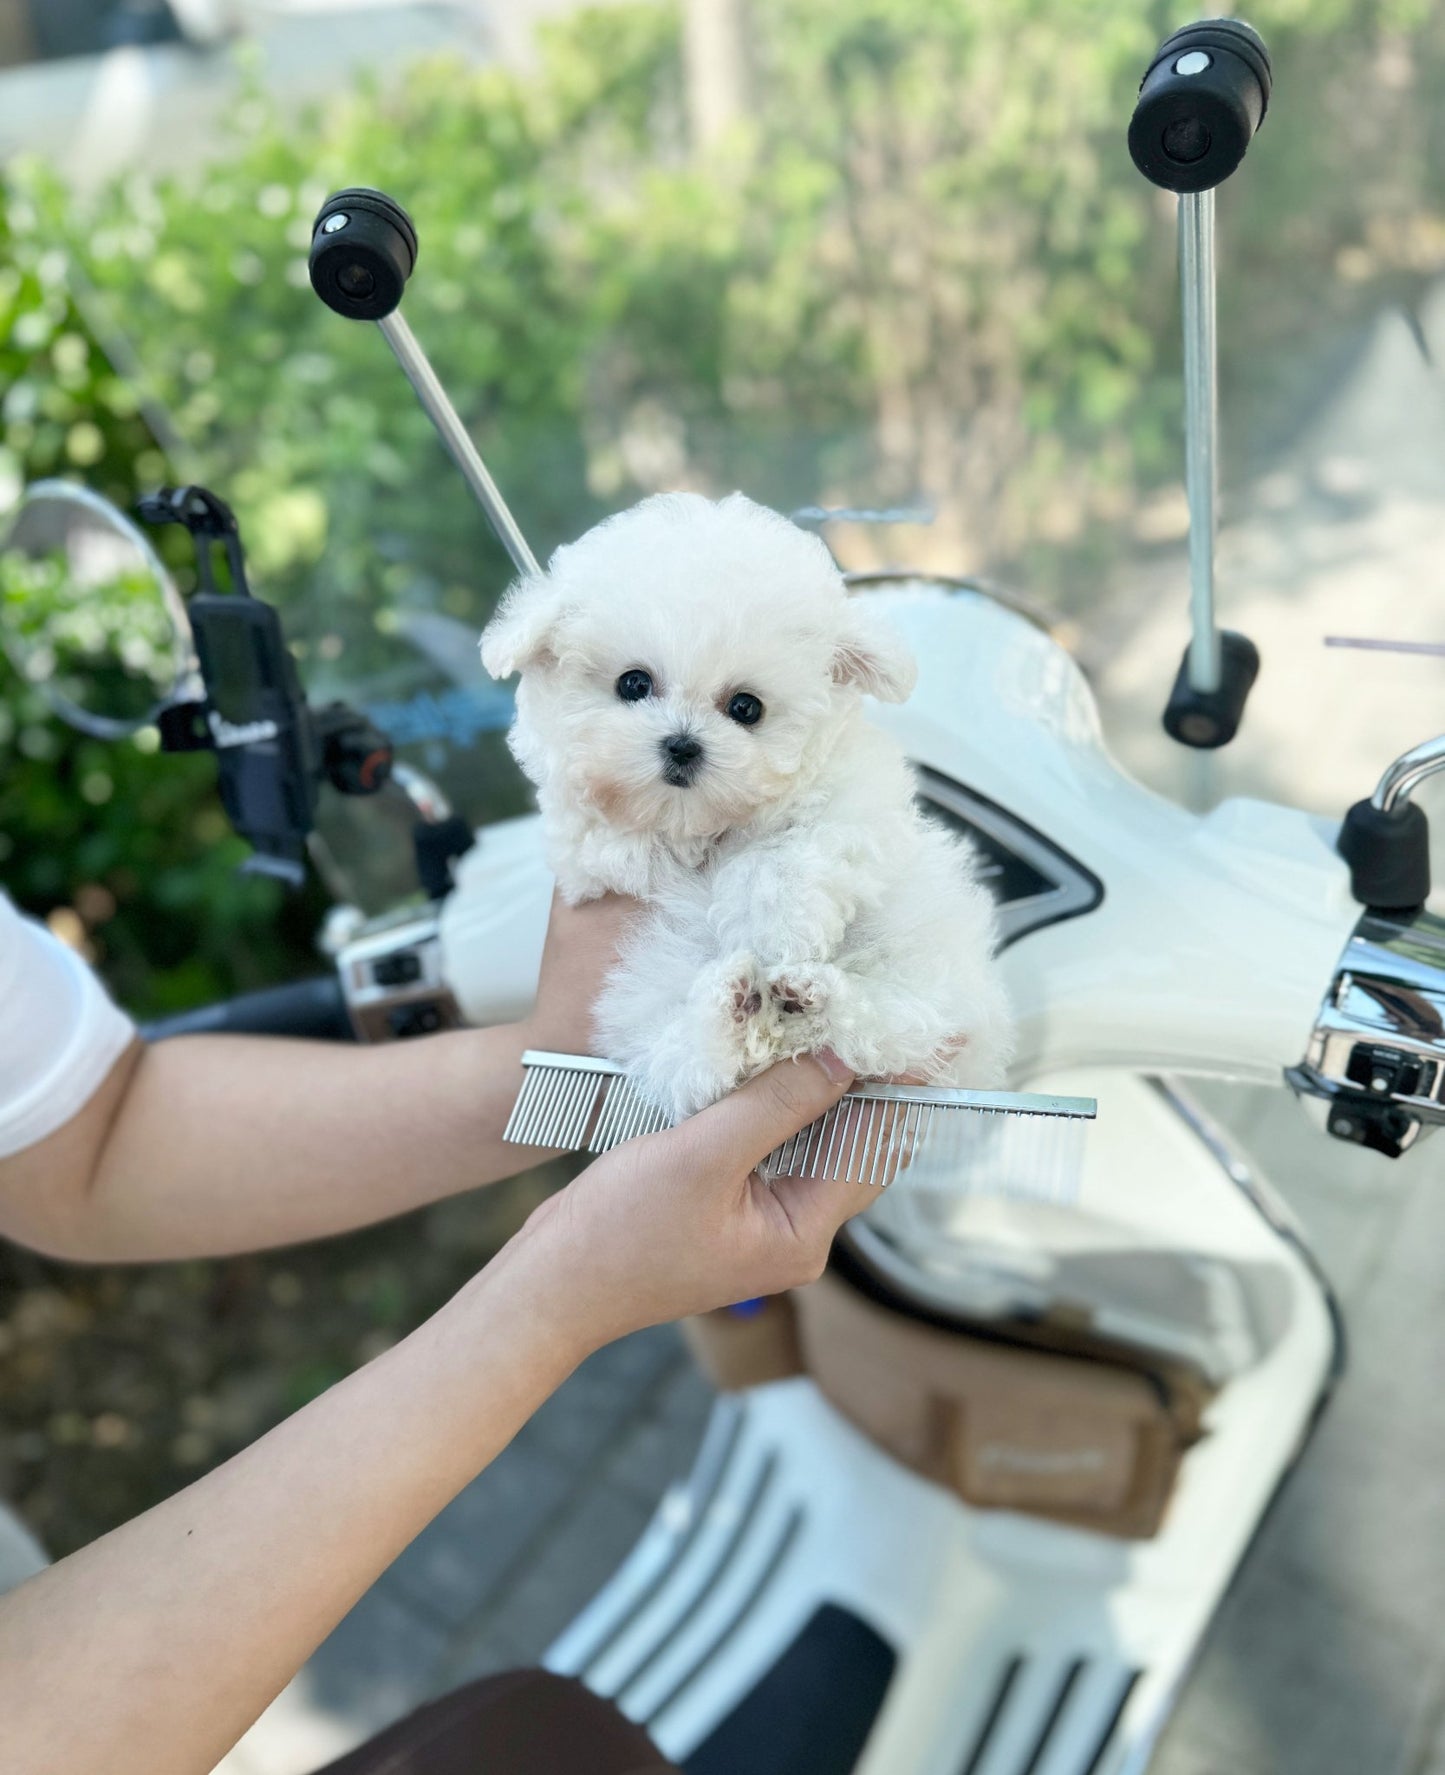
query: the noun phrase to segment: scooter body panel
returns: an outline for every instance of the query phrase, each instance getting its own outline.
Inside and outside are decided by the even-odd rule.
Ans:
[[[1188,1452],[1163,1528],[1151,1541],[1126,1541],[1007,1511],[980,1511],[902,1466],[862,1434],[806,1377],[780,1382],[721,1400],[693,1480],[669,1494],[632,1556],[547,1655],[550,1668],[578,1675],[644,1724],[674,1761],[709,1770],[712,1737],[750,1698],[822,1609],[843,1609],[884,1640],[897,1662],[859,1754],[835,1767],[865,1775],[1116,1775],[1142,1770],[1179,1684],[1262,1513],[1300,1448],[1339,1359],[1328,1293],[1291,1230],[1274,1220],[1240,1158],[1145,1079],[1101,1071],[1033,1082],[1099,1096],[1101,1121],[1122,1131],[1091,1157],[1082,1199],[1105,1225],[1119,1209],[1155,1200],[1149,1242],[1207,1251],[1225,1264],[1270,1269],[1284,1292],[1268,1338],[1224,1383],[1208,1411],[1206,1437]],[[758,1741],[749,1775],[773,1775],[767,1741]],[[839,1671],[835,1706],[846,1706],[846,1669]],[[811,1728],[821,1735],[828,1718],[826,1697]]]
[[[1085,1063],[1272,1081],[1302,1057],[1321,999],[1358,916],[1329,823],[1273,804],[1234,800],[1200,818],[1144,789],[1117,766],[1103,746],[1094,698],[1077,665],[1057,642],[1022,616],[983,594],[916,580],[863,593],[911,640],[922,667],[919,685],[905,706],[875,710],[916,764],[989,803],[1076,861],[1100,886],[1090,910],[1032,931],[1005,951],[1003,965],[1020,1019],[1020,1067],[1031,1072]],[[467,1019],[486,1024],[522,1014],[531,1003],[551,888],[538,825],[534,817],[486,828],[458,867],[457,889],[442,906],[441,937],[445,974]]]
[[[920,664],[919,684],[906,704],[875,711],[911,759],[995,802],[1082,864],[1102,885],[1102,898],[1089,914],[1040,929],[1008,950],[1003,961],[1020,1018],[1020,1065],[1029,1070],[1098,1063],[1169,1071],[1215,1073],[1278,1083],[1281,1069],[1303,1053],[1321,998],[1359,913],[1328,821],[1268,803],[1230,799],[1205,817],[1191,814],[1136,783],[1104,746],[1095,699],[1077,663],[1053,638],[984,593],[916,581],[869,594],[912,645]]]

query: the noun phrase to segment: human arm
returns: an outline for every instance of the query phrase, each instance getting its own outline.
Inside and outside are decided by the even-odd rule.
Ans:
[[[251,1250],[312,1239],[373,1222],[516,1172],[544,1157],[543,1150],[505,1144],[500,1135],[522,1079],[520,1055],[528,1046],[587,1052],[589,1010],[612,959],[631,905],[614,897],[571,908],[554,903],[534,1009],[524,1022],[368,1048],[267,1038],[209,1035],[129,1047],[82,1109],[53,1134],[0,1162],[0,1233],[51,1254],[80,1261],[144,1261]]]
[[[803,1283],[819,1274],[836,1227],[872,1197],[855,1185],[789,1179],[767,1187],[752,1169],[774,1146],[836,1102],[848,1080],[809,1060],[780,1066],[685,1125],[614,1149],[541,1207],[497,1258],[419,1330],[202,1480],[0,1599],[0,1768],[13,1775],[206,1775],[365,1588],[446,1502],[501,1448],[586,1353],[630,1329]]]

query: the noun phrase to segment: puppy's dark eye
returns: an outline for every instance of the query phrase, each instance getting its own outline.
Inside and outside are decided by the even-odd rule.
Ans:
[[[748,726],[756,725],[763,717],[764,707],[761,701],[752,693],[740,692],[732,697],[727,706],[727,713],[730,718],[741,725]]]
[[[617,681],[615,686],[618,697],[625,702],[636,702],[649,697],[653,691],[653,682],[649,673],[640,669],[630,669],[622,674]]]

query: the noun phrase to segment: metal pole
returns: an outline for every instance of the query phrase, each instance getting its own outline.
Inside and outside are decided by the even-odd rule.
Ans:
[[[377,323],[446,447],[519,572],[536,574],[540,566],[412,331],[398,309]]]
[[[1192,632],[1189,655],[1189,682],[1196,692],[1214,692],[1221,684],[1221,656],[1214,606],[1214,562],[1217,492],[1217,411],[1214,240],[1214,190],[1182,194],[1179,200],[1179,242],[1186,408],[1186,489],[1190,521],[1189,538]]]

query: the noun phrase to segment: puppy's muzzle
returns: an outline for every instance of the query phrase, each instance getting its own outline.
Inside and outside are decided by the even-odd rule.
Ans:
[[[677,733],[666,737],[659,743],[663,758],[662,775],[670,786],[687,787],[694,781],[702,766],[704,749],[700,742],[687,733]]]

